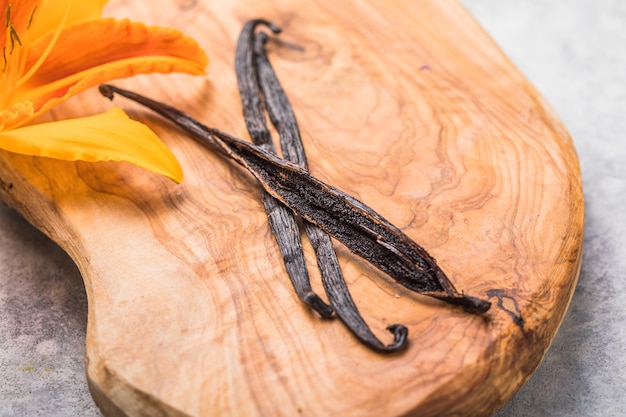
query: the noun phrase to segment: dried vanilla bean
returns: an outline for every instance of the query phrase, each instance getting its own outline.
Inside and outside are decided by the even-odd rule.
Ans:
[[[111,99],[116,93],[132,100],[154,111],[177,125],[203,146],[212,147],[247,169],[265,190],[302,217],[318,226],[348,247],[351,251],[367,260],[407,288],[428,296],[442,300],[448,303],[461,306],[469,313],[482,314],[492,306],[489,301],[466,295],[458,291],[428,253],[399,229],[363,203],[310,175],[307,171],[296,165],[217,129],[208,127],[177,109],[132,92],[108,85],[101,85],[100,93]]]
[[[294,288],[299,298],[320,314],[324,319],[332,316],[333,309],[327,304],[312,290],[300,237],[299,229],[295,216],[292,211],[265,191],[262,190],[262,200],[270,226],[283,258],[285,266]],[[245,122],[253,143],[268,152],[276,153],[267,124],[253,59],[253,46],[255,35],[255,29],[259,24],[264,24],[277,33],[280,29],[266,21],[258,19],[247,22],[244,26],[238,40],[236,51],[235,66]]]
[[[332,306],[338,316],[350,331],[365,345],[379,352],[388,353],[398,351],[406,346],[408,331],[406,327],[399,324],[394,324],[386,328],[394,334],[394,341],[388,345],[383,344],[374,334],[360,314],[351,296],[343,275],[331,240],[328,234],[313,224],[305,220],[303,224],[310,241],[315,251],[323,285]],[[261,32],[256,35],[254,51],[257,74],[264,97],[265,106],[272,122],[279,134],[284,159],[291,161],[308,170],[304,147],[302,142],[298,125],[290,103],[267,57],[264,46],[268,38],[265,33]]]

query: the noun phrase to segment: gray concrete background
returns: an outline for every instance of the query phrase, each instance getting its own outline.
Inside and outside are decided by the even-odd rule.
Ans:
[[[626,107],[626,2],[618,0],[462,0],[477,19],[554,107],[569,129],[579,153],[583,173],[586,204],[585,246],[582,273],[570,310],[550,350],[535,375],[504,408],[497,413],[497,417],[572,416],[603,417],[626,416],[626,264],[624,255],[626,251],[626,118],[624,114]],[[82,280],[71,260],[55,245],[6,207],[0,206],[0,416],[101,416],[87,391],[83,360],[87,305]]]

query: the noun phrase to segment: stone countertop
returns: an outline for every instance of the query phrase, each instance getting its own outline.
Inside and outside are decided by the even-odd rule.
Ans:
[[[492,0],[461,0],[513,61],[554,107],[570,131],[580,156],[586,202],[585,240],[582,272],[570,309],[549,351],[534,376],[495,416],[499,417],[570,416],[605,417],[626,415],[626,303],[619,297],[626,292],[626,138],[626,57],[626,2],[618,0],[556,0],[507,2]],[[101,416],[87,389],[83,360],[87,309],[87,301],[82,280],[74,264],[59,248],[12,211],[0,204],[0,416]]]

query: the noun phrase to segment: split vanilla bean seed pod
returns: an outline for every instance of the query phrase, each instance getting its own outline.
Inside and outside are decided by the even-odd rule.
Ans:
[[[305,219],[321,228],[345,245],[354,253],[364,258],[407,288],[422,294],[462,307],[469,313],[483,314],[492,306],[489,301],[459,292],[429,254],[399,229],[367,205],[310,175],[307,171],[295,164],[281,159],[254,145],[214,128],[210,128],[181,111],[173,107],[138,94],[109,85],[100,85],[100,93],[111,99],[117,94],[132,100],[154,111],[180,128],[201,145],[215,149],[243,167],[258,181],[262,188]]]

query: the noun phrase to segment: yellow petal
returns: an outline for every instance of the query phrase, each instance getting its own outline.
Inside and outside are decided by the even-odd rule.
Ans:
[[[103,8],[109,0],[42,0],[35,11],[32,24],[29,30],[31,36],[35,39],[45,34],[51,30],[55,30],[62,21],[67,12],[66,24],[70,24],[86,20],[98,19],[101,16]],[[31,14],[32,7],[26,11]]]
[[[143,24],[126,20],[100,19],[72,25],[64,29],[50,54],[42,65],[27,82],[15,91],[10,101],[14,103],[28,99],[32,101],[35,109],[34,118],[57,104],[90,87],[116,79],[143,73],[159,73],[182,72],[198,75],[204,74],[209,59],[196,41],[171,28],[149,27]],[[30,45],[26,69],[33,65],[46,48],[51,36],[47,36]]]
[[[182,170],[176,158],[171,152],[149,128],[141,123],[131,120],[121,109],[114,109],[109,112],[89,117],[38,124],[8,131],[0,132],[0,148],[15,153],[74,161],[75,160],[94,161],[126,161],[146,169],[163,175],[177,182],[182,182]]]

